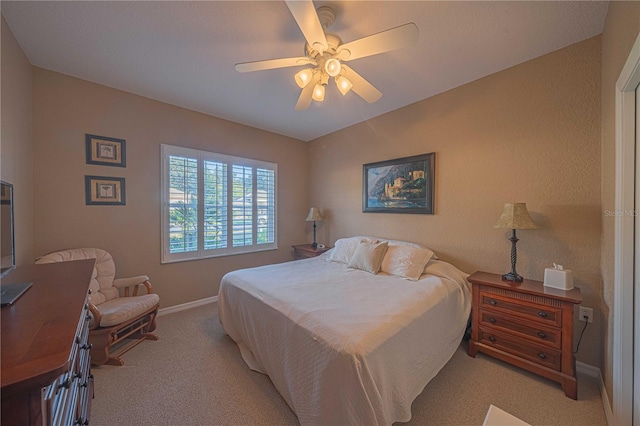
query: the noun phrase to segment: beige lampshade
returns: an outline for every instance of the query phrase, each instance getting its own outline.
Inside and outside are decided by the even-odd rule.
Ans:
[[[537,229],[538,227],[531,218],[526,207],[526,203],[505,203],[504,209],[500,218],[494,227],[497,228],[520,229]]]
[[[305,221],[321,221],[324,219],[323,218],[318,207],[312,207],[309,212],[308,216]]]

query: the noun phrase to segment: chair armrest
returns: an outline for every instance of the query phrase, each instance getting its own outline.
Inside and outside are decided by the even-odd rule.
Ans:
[[[124,296],[127,297],[129,296],[129,288],[132,287],[134,288],[133,292],[133,296],[137,296],[138,288],[139,285],[144,285],[146,288],[148,294],[153,294],[153,289],[148,276],[144,275],[145,276],[140,276],[128,278],[123,278],[115,279],[113,282],[114,287],[119,289],[124,288]]]
[[[92,318],[89,322],[89,329],[92,330],[98,328],[100,325],[101,318],[101,314],[98,309],[93,303],[89,303],[89,310],[92,317]]]

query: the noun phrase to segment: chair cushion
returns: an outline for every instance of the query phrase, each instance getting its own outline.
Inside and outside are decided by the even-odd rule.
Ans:
[[[59,251],[48,254],[37,259],[36,263],[50,263],[86,259],[96,259],[93,273],[89,288],[92,293],[89,297],[90,302],[97,306],[107,301],[115,299],[119,297],[119,293],[118,289],[113,287],[113,281],[115,277],[115,264],[111,255],[107,251],[96,248],[78,248]]]
[[[138,316],[152,308],[159,303],[159,296],[156,294],[147,294],[145,295],[130,297],[122,297],[102,303],[98,308],[101,314],[100,327],[109,327],[123,323]]]

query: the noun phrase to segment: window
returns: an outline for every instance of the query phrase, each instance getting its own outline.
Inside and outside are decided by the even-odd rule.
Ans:
[[[162,263],[259,251],[277,248],[276,229],[276,186],[277,164],[168,145],[162,145],[162,192],[163,196],[162,213]]]

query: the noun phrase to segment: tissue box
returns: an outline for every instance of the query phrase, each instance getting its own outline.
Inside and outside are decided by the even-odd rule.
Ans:
[[[566,269],[560,270],[553,268],[545,268],[544,281],[544,286],[551,287],[563,290],[570,290],[574,288],[573,284],[573,280],[572,271]]]

